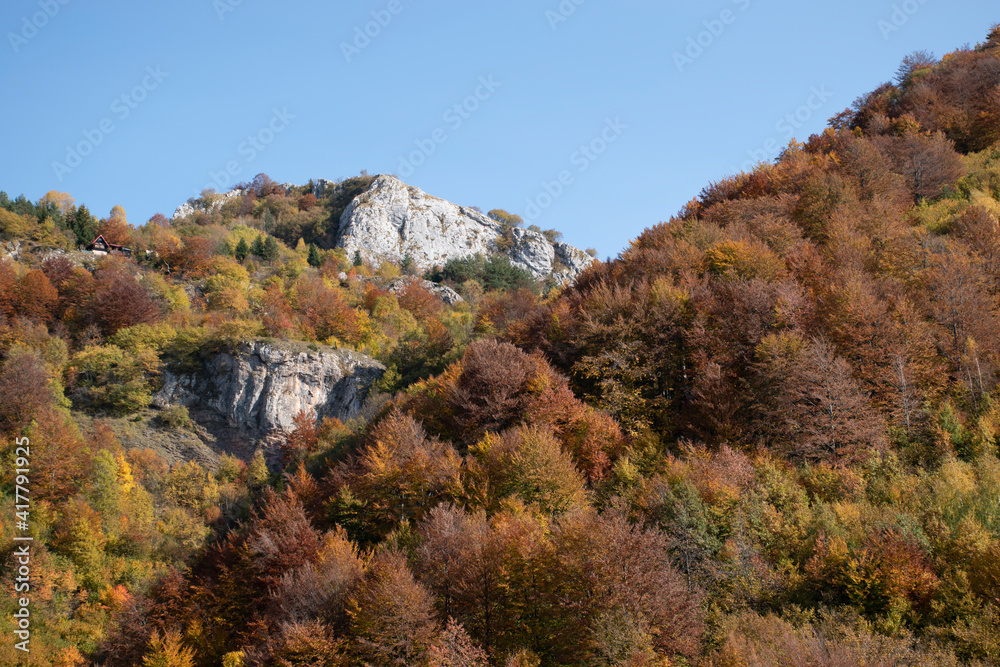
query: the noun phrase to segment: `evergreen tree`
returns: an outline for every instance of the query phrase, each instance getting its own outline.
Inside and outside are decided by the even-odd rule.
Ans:
[[[263,257],[265,252],[264,245],[263,237],[258,235],[251,247],[251,254],[258,257]]]
[[[278,259],[280,252],[278,244],[274,237],[268,236],[263,245],[263,254],[260,256],[267,261],[273,261]]]
[[[244,262],[250,252],[250,247],[244,238],[241,238],[235,249],[235,257],[240,263]]]
[[[36,207],[34,203],[26,199],[26,197],[21,193],[14,201],[11,210],[16,213],[23,215],[29,215],[36,216],[37,214]]]
[[[276,219],[273,213],[270,209],[266,209],[261,217],[263,229],[268,232],[272,231],[276,222]]]
[[[309,245],[308,257],[307,261],[310,266],[317,267],[321,266],[322,260],[319,254],[317,246],[314,243]]]
[[[360,250],[356,250],[353,259],[353,266],[358,267],[363,266],[363,259],[361,255]]]
[[[86,245],[92,242],[98,236],[98,221],[91,214],[85,205],[81,205],[73,214],[73,219],[70,224],[71,228],[76,235],[79,245]]]

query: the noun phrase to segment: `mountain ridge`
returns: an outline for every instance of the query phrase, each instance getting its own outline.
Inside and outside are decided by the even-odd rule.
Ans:
[[[361,258],[376,264],[385,261],[400,263],[408,258],[421,269],[433,269],[453,259],[464,259],[477,254],[506,256],[515,265],[527,270],[537,279],[552,277],[556,284],[569,283],[595,261],[590,255],[564,242],[547,238],[545,234],[498,221],[472,207],[466,207],[432,195],[389,174],[378,174],[361,193],[353,197],[337,220],[330,219],[330,225],[336,224],[334,247],[343,249],[350,258],[358,253]],[[197,203],[188,202],[175,209],[173,221],[201,212],[213,213],[243,197],[248,189],[240,187]],[[308,188],[311,194],[329,192],[336,184],[321,179]],[[297,186],[288,183],[278,186],[288,192]]]

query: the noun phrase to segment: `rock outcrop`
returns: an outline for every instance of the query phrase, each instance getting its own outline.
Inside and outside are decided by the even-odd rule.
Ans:
[[[191,216],[198,212],[214,212],[219,210],[227,203],[244,195],[244,190],[238,189],[222,194],[215,195],[210,202],[195,202],[199,205],[195,205],[191,200],[177,207],[171,219],[179,219]]]
[[[432,196],[391,176],[380,175],[366,191],[354,199],[341,216],[339,231],[339,246],[345,249],[349,257],[358,251],[365,259],[401,261],[408,255],[419,267],[426,268],[444,264],[448,259],[501,252],[509,257],[513,263],[527,269],[538,278],[552,275],[560,282],[574,278],[594,260],[587,254],[563,243],[552,244],[543,234],[520,228],[511,229],[512,242],[508,248],[498,248],[496,241],[504,232],[502,225],[479,212]]]
[[[179,375],[165,371],[163,387],[152,400],[155,407],[164,408],[179,405],[187,406],[198,423],[207,428],[232,450],[233,443],[254,444],[294,427],[293,418],[302,410],[315,412],[318,418],[331,417],[345,420],[359,414],[372,386],[382,375],[385,369],[379,362],[357,352],[284,341],[277,343],[254,341],[240,344],[234,351],[219,354],[210,360],[201,374]]]
[[[398,295],[404,292],[409,285],[414,283],[418,284],[426,290],[438,297],[445,305],[452,306],[465,300],[453,289],[445,285],[435,283],[431,281],[418,279],[411,277],[401,277],[392,280],[387,283],[385,287],[392,294]]]
[[[0,247],[0,257],[16,260],[20,259],[22,250],[22,245],[20,241],[12,241],[4,242]]]

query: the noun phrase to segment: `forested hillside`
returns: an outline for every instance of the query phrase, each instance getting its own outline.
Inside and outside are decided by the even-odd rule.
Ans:
[[[862,97],[806,143],[792,143],[776,161],[710,184],[674,218],[649,229],[612,261],[596,262],[568,287],[537,279],[501,255],[454,260],[439,268],[387,262],[376,266],[335,249],[333,222],[371,182],[366,174],[326,188],[281,186],[262,174],[222,204],[208,191],[189,216],[132,226],[120,206],[100,220],[66,194],[53,191],[37,202],[0,196],[0,365],[1,532],[15,536],[16,446],[31,442],[32,650],[27,656],[0,642],[3,664],[123,667],[409,665],[440,667],[599,665],[805,666],[982,666],[1000,662],[1000,25],[981,44],[937,58],[920,52],[905,59],[893,81]],[[211,464],[169,455],[184,438],[212,442],[183,406],[150,406],[166,372],[198,372],[215,355],[252,339],[348,348],[381,362],[386,369],[357,416],[345,422],[303,411],[250,456],[215,450]],[[14,637],[15,544],[5,541],[2,632]],[[100,257],[78,249],[100,235],[133,251]],[[522,221],[497,208],[489,216],[514,229]],[[456,289],[462,300],[447,298],[424,278]]]

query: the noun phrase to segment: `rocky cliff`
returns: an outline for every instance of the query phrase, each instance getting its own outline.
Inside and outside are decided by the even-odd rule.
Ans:
[[[449,259],[499,252],[495,241],[504,231],[501,225],[480,212],[432,196],[391,176],[380,175],[366,191],[354,199],[341,216],[339,231],[339,244],[351,257],[357,250],[365,259],[401,261],[408,254],[417,265],[426,268],[442,265]],[[527,269],[538,278],[552,275],[560,282],[574,278],[594,260],[589,255],[564,243],[551,243],[544,235],[530,230],[514,228],[512,246],[502,250],[515,264]]]
[[[207,363],[203,373],[182,375],[164,372],[164,386],[153,399],[154,406],[164,408],[176,405],[187,406],[198,423],[209,430],[229,449],[240,449],[239,444],[252,445],[293,427],[293,417],[302,410],[315,411],[318,418],[331,417],[346,420],[358,414],[372,386],[383,375],[384,367],[373,359],[352,351],[321,347],[314,349],[298,343],[253,341],[241,344],[233,351],[219,354]]]

